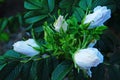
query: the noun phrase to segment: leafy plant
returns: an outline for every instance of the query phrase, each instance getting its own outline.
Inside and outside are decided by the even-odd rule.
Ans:
[[[61,80],[65,79],[74,80],[85,80],[89,79],[85,77],[84,72],[80,70],[79,74],[77,70],[77,69],[74,68],[74,64],[73,64],[68,55],[67,61],[60,53],[59,57],[56,57],[56,53],[54,56],[52,55],[54,48],[59,52],[59,46],[55,44],[57,44],[61,42],[64,50],[62,50],[66,52],[70,51],[71,47],[67,47],[63,44],[67,44],[68,46],[72,45],[75,46],[76,44],[74,38],[76,38],[76,35],[80,35],[80,34],[76,34],[75,30],[85,30],[83,29],[85,25],[80,25],[82,26],[77,25],[83,22],[82,21],[82,20],[86,14],[90,13],[94,7],[99,6],[97,5],[107,6],[111,9],[112,9],[113,14],[116,10],[116,9],[120,9],[119,6],[119,0],[24,0],[24,6],[26,10],[24,14],[19,14],[15,16],[12,16],[8,18],[4,18],[0,19],[0,40],[4,41],[8,41],[9,37],[8,33],[3,32],[7,26],[11,33],[17,31],[18,27],[23,27],[24,25],[25,31],[31,32],[31,34],[34,38],[40,42],[39,44],[41,47],[41,52],[40,54],[30,58],[23,55],[12,50],[7,51],[5,54],[0,56],[0,80],[18,80],[16,79],[25,80]],[[107,28],[104,26],[100,26],[103,28],[98,28],[91,30],[90,34],[97,38],[98,39],[100,39],[95,46],[96,47],[104,53],[105,59],[105,63],[102,64],[95,68],[92,68],[93,75],[92,80],[119,80],[120,78],[120,63],[119,50],[114,52],[115,53],[111,55],[107,54],[110,50],[111,49],[116,48],[117,43],[116,44],[111,46],[112,42],[115,43],[120,41],[112,41],[113,37],[110,36],[114,36],[113,35],[105,33],[101,36],[103,30]],[[54,34],[51,29],[50,29],[52,25],[50,24],[55,21],[59,14],[66,16],[67,21],[70,25],[70,26],[80,26],[78,27],[80,28],[73,28],[75,29],[69,28],[69,29],[74,32],[74,35],[65,36],[67,35]],[[47,35],[46,40],[49,40],[50,44],[53,44],[53,46],[47,45],[43,45],[46,44],[46,43],[44,39],[44,34],[43,30],[46,30],[46,33],[51,31],[51,33],[47,33],[50,35]],[[61,38],[63,36],[68,37],[69,37],[69,41],[64,41],[67,39]],[[88,33],[88,29],[84,31],[80,31],[82,35],[83,32]],[[53,42],[52,40],[55,36],[59,36],[59,38],[56,38]],[[74,47],[73,52],[77,49],[78,45],[77,47]],[[101,37],[97,36],[95,35],[100,33]],[[45,57],[42,56],[45,54],[49,55]],[[71,22],[69,19],[70,15],[72,20]],[[61,40],[58,43],[57,40]],[[84,43],[82,46],[85,45]],[[111,23],[112,24],[113,20]],[[52,47],[55,46],[57,47]],[[45,48],[47,47],[48,49]]]

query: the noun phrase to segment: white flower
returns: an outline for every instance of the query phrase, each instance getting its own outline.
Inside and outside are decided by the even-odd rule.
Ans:
[[[81,49],[77,51],[74,55],[74,60],[75,64],[76,64],[82,69],[86,70],[88,75],[91,77],[92,76],[92,72],[90,70],[91,67],[95,67],[101,63],[103,62],[103,55],[97,50],[99,49],[93,48],[88,48],[84,49]]]
[[[90,26],[87,28],[90,29],[94,28],[98,26],[102,26],[104,22],[108,20],[111,16],[111,11],[109,8],[108,10],[106,6],[100,7],[102,6],[96,6],[98,7],[94,8],[94,10],[92,14],[88,14],[85,19],[84,23],[90,23]]]
[[[60,15],[56,21],[55,20],[54,26],[56,31],[59,32],[61,28],[62,28],[65,33],[67,31],[67,27],[68,25],[63,17],[63,16]]]
[[[33,56],[38,54],[40,52],[34,49],[35,47],[38,48],[39,47],[36,43],[34,39],[29,39],[25,41],[19,41],[13,44],[13,50],[15,50],[17,52],[24,54],[28,56]]]

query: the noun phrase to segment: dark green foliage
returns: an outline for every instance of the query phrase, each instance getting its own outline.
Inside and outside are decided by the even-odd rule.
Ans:
[[[20,73],[20,69],[18,68],[21,68],[21,65],[17,65],[20,63],[16,61],[11,62],[7,63],[5,67],[0,71],[0,74],[3,74],[1,75],[0,76],[0,79],[5,80],[5,79],[8,80],[10,76],[11,80],[15,80],[18,76]]]
[[[120,1],[118,0],[24,0],[24,7],[26,10],[23,14],[19,14],[15,16],[12,16],[8,18],[4,18],[0,19],[0,41],[9,41],[9,38],[10,39],[8,34],[16,32],[20,33],[19,28],[22,27],[26,29],[23,31],[27,31],[30,32],[32,28],[33,33],[32,33],[38,40],[42,46],[45,42],[43,38],[44,35],[43,30],[43,26],[42,26],[47,20],[48,24],[48,26],[51,22],[53,23],[58,16],[59,14],[66,16],[66,20],[70,17],[68,16],[74,16],[76,19],[73,18],[73,22],[69,21],[70,20],[66,21],[72,25],[69,26],[77,26],[77,23],[81,23],[81,22],[86,14],[92,12],[93,8],[99,5],[104,6],[106,6],[112,10],[112,16],[110,20],[106,23],[112,30],[114,29],[115,33],[119,34],[120,27],[119,29],[120,23],[119,24],[120,18],[119,13],[120,7]],[[39,58],[38,57],[41,59],[31,59],[20,54],[12,50],[8,50],[4,55],[0,56],[0,80],[18,80],[16,79],[25,80],[64,80],[64,78],[68,78],[68,80],[90,80],[90,79],[85,76],[82,70],[80,70],[79,74],[78,72],[74,67],[73,63],[68,61],[64,61],[64,57],[59,56],[63,59],[59,60],[58,57],[52,57],[51,54],[53,53],[52,51],[47,54],[50,54],[50,58],[44,58],[40,57],[45,53],[42,53],[35,58]],[[97,43],[95,47],[97,47],[104,55],[105,60],[103,61],[106,62],[102,64],[97,67],[93,68],[92,69],[93,76],[92,76],[91,80],[116,80],[120,80],[120,51],[119,46],[120,48],[120,42],[118,38],[116,38],[115,34],[111,34],[111,32],[107,31],[105,31],[105,32]],[[91,31],[91,35],[100,34],[102,34],[101,31],[107,28],[104,26],[100,26],[103,28],[96,28],[96,32],[93,30]],[[76,34],[76,29],[69,28],[73,33],[74,31],[74,35],[69,35],[68,37],[72,39],[77,38],[75,37],[81,34]],[[61,39],[60,41],[64,44],[66,43],[69,47],[72,44],[72,43],[73,42],[68,40],[68,44],[67,41]],[[57,38],[56,37],[55,41],[48,41],[51,42],[54,46],[55,44],[54,42],[60,43],[56,41],[59,39]],[[67,48],[63,51],[69,52],[70,48]],[[80,32],[83,33],[83,32],[87,33],[89,31],[85,30],[87,31],[82,31]],[[53,38],[53,36],[49,35],[48,34],[49,38]],[[81,26],[80,26],[81,30],[85,28]],[[4,31],[7,27],[8,32]],[[64,48],[67,46],[63,45],[62,47]],[[51,50],[51,46],[46,46],[50,48]],[[59,36],[59,33],[55,35]],[[100,38],[97,36],[93,36],[98,38]],[[49,34],[52,34],[52,30],[51,33]],[[24,14],[24,19],[23,17]],[[94,32],[93,34],[92,31]],[[61,35],[64,36],[66,35]]]
[[[57,66],[53,72],[52,75],[51,80],[63,80],[68,73],[72,70],[73,65],[70,64],[72,63],[65,61],[63,62],[58,65]]]

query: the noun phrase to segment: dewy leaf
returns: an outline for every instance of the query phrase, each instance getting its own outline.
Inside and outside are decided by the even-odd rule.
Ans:
[[[54,8],[55,2],[55,0],[48,0],[49,11],[52,12]]]
[[[65,61],[61,63],[55,68],[55,69],[52,74],[51,80],[63,80],[64,78],[68,73],[68,71],[69,73],[72,68],[72,66],[70,62]]]
[[[37,16],[29,18],[28,18],[25,20],[27,24],[28,23],[34,23],[39,21],[45,18],[46,17],[48,16],[46,15],[39,15],[41,16]]]

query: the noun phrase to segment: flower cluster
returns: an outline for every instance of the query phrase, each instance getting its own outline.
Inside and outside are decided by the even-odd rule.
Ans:
[[[93,47],[96,43],[99,38],[99,35],[102,34],[103,30],[106,29],[106,26],[104,26],[104,22],[108,20],[111,16],[111,11],[109,8],[108,10],[106,6],[100,7],[102,6],[96,6],[98,7],[94,8],[93,13],[86,15],[84,20],[83,23],[79,24],[75,17],[72,17],[66,20],[64,18],[62,15],[60,15],[51,28],[46,22],[43,27],[44,29],[44,38],[46,42],[44,46],[47,50],[48,51],[53,51],[53,53],[52,55],[59,57],[59,55],[61,55],[65,58],[68,59],[72,59],[75,65],[77,65],[76,69],[77,68],[79,68],[85,70],[87,74],[91,77],[92,76],[92,72],[90,70],[91,67],[95,67],[101,63],[103,62],[103,56],[97,48],[93,48]],[[33,56],[41,52],[37,51],[39,50],[35,50],[35,47],[39,47],[33,39],[30,39],[26,41],[20,41],[16,42],[13,46],[14,47],[13,49],[18,52],[24,54],[28,56]]]

